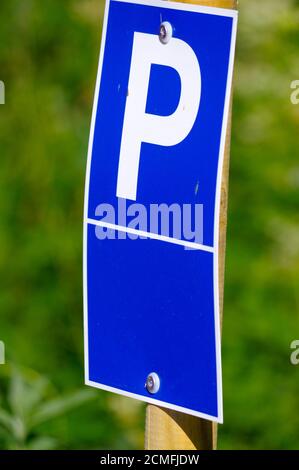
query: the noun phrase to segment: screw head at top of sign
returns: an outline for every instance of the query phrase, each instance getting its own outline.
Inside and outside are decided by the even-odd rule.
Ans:
[[[152,371],[147,377],[145,386],[148,392],[152,394],[154,394],[158,392],[160,387],[160,379],[157,373],[153,372]]]
[[[166,21],[161,23],[159,33],[159,39],[162,44],[167,44],[170,40],[171,39],[173,34],[173,30],[172,25],[168,22]]]

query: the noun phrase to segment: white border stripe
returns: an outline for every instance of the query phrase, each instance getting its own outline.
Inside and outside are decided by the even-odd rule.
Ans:
[[[188,11],[198,13],[210,14],[219,16],[223,16],[231,18],[237,18],[238,14],[237,10],[233,10],[216,7],[212,7],[200,5],[186,3],[174,2],[165,2],[165,0],[111,0],[111,2],[118,2],[134,4],[142,5],[147,6],[153,6],[163,8]]]
[[[196,243],[178,239],[162,235],[144,231],[124,226],[109,223],[89,218],[86,221],[87,223],[102,227],[135,235],[148,238],[157,240],[187,247],[192,249],[205,251],[210,253],[214,253],[214,248],[212,247]]]
[[[237,11],[235,11],[236,15],[233,19],[230,52],[227,81],[225,102],[224,105],[224,114],[222,126],[217,177],[215,201],[214,237],[214,245],[215,249],[214,262],[214,301],[215,323],[216,362],[217,366],[217,382],[218,404],[218,415],[221,423],[223,421],[223,401],[222,378],[221,338],[220,321],[219,286],[219,255],[220,219],[221,189],[225,149],[227,129],[232,88],[232,84],[234,64],[235,51],[237,27]]]
[[[108,18],[109,6],[110,5],[109,0],[106,0],[103,23],[101,44],[98,67],[97,75],[94,98],[92,114],[88,147],[86,174],[85,183],[84,206],[83,238],[83,296],[84,318],[84,359],[85,381],[89,379],[89,359],[88,336],[88,315],[87,270],[87,225],[85,222],[88,212],[89,193],[90,175],[90,171],[92,154],[94,135],[97,107],[100,85],[103,60],[104,54]]]
[[[127,397],[140,400],[141,401],[163,407],[169,409],[188,414],[201,418],[205,419],[212,420],[220,424],[224,423],[219,417],[211,416],[207,414],[199,412],[173,404],[165,402],[149,397],[129,392],[113,387],[98,383],[87,379],[85,382],[85,384],[102,390],[118,394]]]

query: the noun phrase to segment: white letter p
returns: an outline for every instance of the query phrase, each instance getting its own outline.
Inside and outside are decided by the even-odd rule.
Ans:
[[[136,200],[141,144],[142,142],[165,146],[173,146],[184,140],[191,131],[197,116],[201,94],[201,75],[198,60],[192,48],[185,42],[176,38],[171,38],[168,44],[162,44],[157,35],[135,32],[134,36],[129,81],[120,152],[116,195],[120,198]],[[181,88],[179,103],[174,113],[168,116],[153,115],[146,113],[146,106],[151,67],[152,64],[164,65],[174,68],[180,76]]]

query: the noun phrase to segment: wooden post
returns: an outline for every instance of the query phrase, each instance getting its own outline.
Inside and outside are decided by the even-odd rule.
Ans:
[[[216,449],[217,445],[217,424],[209,421],[174,411],[162,408],[152,405],[147,405],[145,433],[145,449],[150,450],[209,450]],[[221,200],[219,234],[219,298],[221,322],[222,322],[223,306],[224,280],[225,250],[226,244],[227,208],[228,185],[229,169],[230,144],[231,130],[231,111],[232,107],[230,105],[230,110],[227,130],[221,189]],[[225,8],[237,8],[237,0],[178,0],[183,3],[188,3]]]

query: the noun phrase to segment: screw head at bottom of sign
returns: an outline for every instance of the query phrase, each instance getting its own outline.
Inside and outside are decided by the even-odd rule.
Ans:
[[[157,373],[153,372],[147,376],[147,377],[145,385],[146,388],[149,393],[154,394],[158,392],[160,388],[160,379]]]
[[[166,21],[161,23],[159,33],[159,39],[161,43],[166,44],[169,42],[172,37],[173,33],[173,29],[171,24],[168,22]]]

